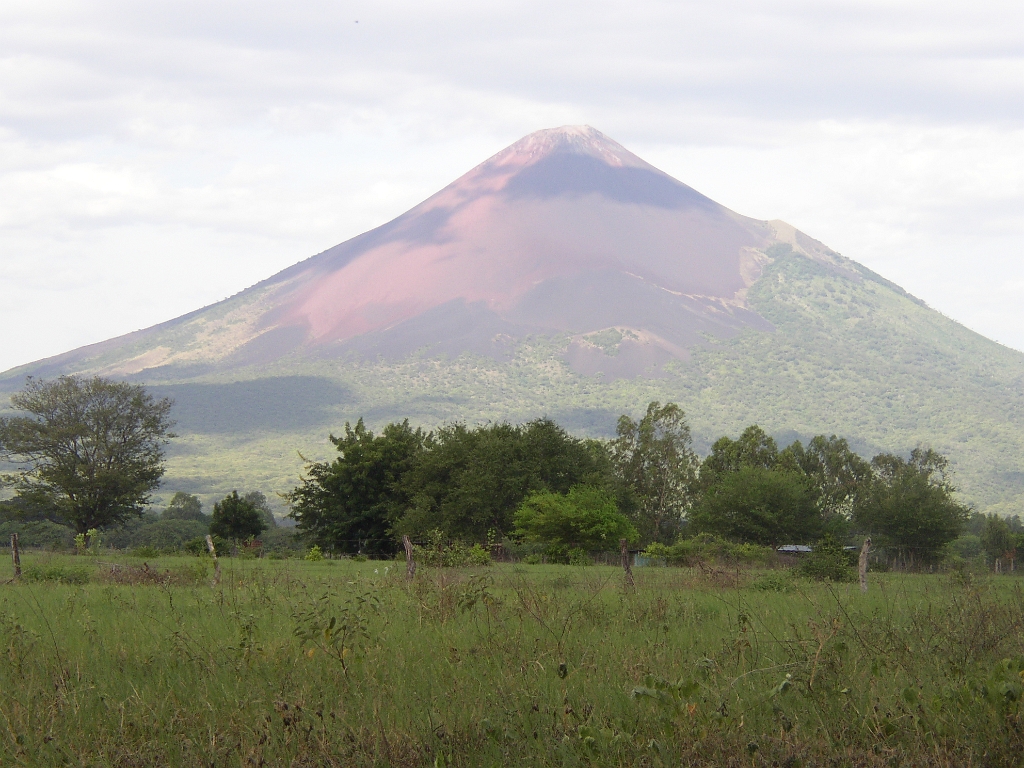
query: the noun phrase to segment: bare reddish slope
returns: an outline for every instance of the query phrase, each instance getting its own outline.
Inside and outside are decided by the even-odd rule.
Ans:
[[[396,328],[390,340],[373,336],[372,348],[391,357],[389,347],[431,346],[428,328],[458,326],[474,338],[472,325],[494,335],[503,331],[550,330],[585,333],[618,326],[650,331],[682,353],[701,331],[722,332],[748,324],[763,325],[737,301],[758,271],[755,251],[770,242],[773,234],[764,223],[739,216],[661,172],[590,127],[567,127],[536,132],[500,152],[412,210],[389,223],[294,266],[261,285],[278,287],[271,302],[278,307],[266,319],[281,347],[334,345]],[[422,329],[398,327],[420,317]],[[486,346],[487,338],[476,338],[462,346]],[[260,349],[278,345],[262,337]]]

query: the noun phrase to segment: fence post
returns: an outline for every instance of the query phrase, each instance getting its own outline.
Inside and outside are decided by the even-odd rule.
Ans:
[[[416,568],[416,564],[413,558],[413,546],[408,535],[403,535],[403,545],[405,550],[407,566],[407,579],[412,580],[414,576]]]
[[[864,542],[859,557],[859,576],[860,586],[862,593],[866,593],[868,589],[867,580],[868,556],[870,550],[871,538],[867,537]]]
[[[21,568],[19,548],[19,539],[17,533],[11,533],[11,544],[13,564],[14,579],[19,579],[22,573]]]
[[[219,583],[221,578],[219,562],[211,534],[207,534],[205,538],[208,550],[212,557],[214,562],[214,578],[212,586],[216,587]]]
[[[625,573],[625,585],[630,588],[635,586],[631,569],[631,565],[629,559],[629,554],[627,540],[623,538],[624,539],[620,539],[621,563]]]

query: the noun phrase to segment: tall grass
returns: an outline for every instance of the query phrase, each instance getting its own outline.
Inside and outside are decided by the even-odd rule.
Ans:
[[[793,581],[784,589],[754,588],[758,573],[640,568],[634,590],[624,590],[620,571],[612,568],[555,566],[421,569],[412,583],[388,563],[226,561],[220,586],[211,588],[208,560],[167,558],[147,563],[93,564],[88,584],[25,580],[0,588],[0,765],[388,765],[413,766],[542,765],[1014,765],[1022,752],[1021,674],[1024,669],[1024,597],[1015,579],[884,574],[876,578],[867,596],[848,586]],[[80,568],[83,558],[25,558],[39,570]]]

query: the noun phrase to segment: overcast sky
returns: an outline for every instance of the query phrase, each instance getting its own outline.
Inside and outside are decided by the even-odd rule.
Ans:
[[[456,1],[328,2],[96,0],[86,3],[3,0],[0,4],[0,370],[157,323],[229,296],[274,272],[400,214],[503,147],[534,129],[589,123],[672,175],[738,212],[762,219],[780,218],[900,284],[947,315],[996,340],[1024,350],[1024,2],[863,1],[747,2]]]

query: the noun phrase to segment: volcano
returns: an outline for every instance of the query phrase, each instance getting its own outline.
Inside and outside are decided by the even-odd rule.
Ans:
[[[236,487],[284,492],[295,485],[304,456],[325,458],[333,451],[326,435],[361,416],[372,426],[403,417],[428,428],[445,421],[521,420],[549,415],[576,433],[607,436],[621,413],[640,414],[649,400],[677,401],[688,413],[698,449],[756,422],[784,441],[822,433],[843,435],[865,455],[929,445],[952,458],[967,500],[990,512],[1024,510],[1024,355],[982,337],[926,306],[898,286],[781,221],[759,221],[735,213],[648,164],[592,127],[539,130],[501,151],[407,213],[369,232],[308,258],[227,300],[156,326],[0,374],[0,390],[17,390],[27,375],[96,374],[139,381],[176,400],[177,439],[167,475],[166,493],[183,490],[213,498]]]
[[[412,353],[455,356],[466,352],[509,360],[519,340],[536,335],[569,334],[573,341],[561,355],[574,371],[607,377],[658,376],[665,361],[688,359],[691,349],[713,339],[730,338],[743,328],[771,331],[771,324],[747,308],[744,296],[768,259],[765,250],[781,241],[821,259],[829,250],[780,222],[763,222],[738,215],[648,164],[592,127],[584,126],[542,130],[514,143],[397,219],[297,264],[213,308],[48,361],[44,368],[88,365],[104,375],[164,374],[167,367],[196,366],[209,370],[268,364],[287,356],[401,359]],[[616,355],[607,355],[604,339],[614,339]]]

